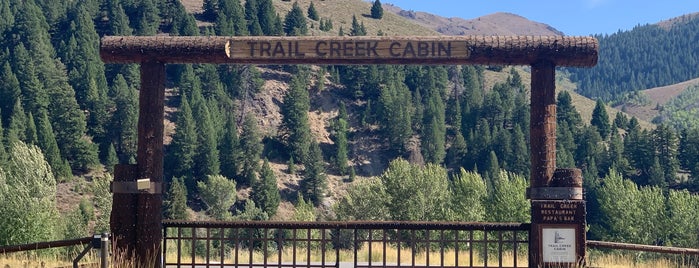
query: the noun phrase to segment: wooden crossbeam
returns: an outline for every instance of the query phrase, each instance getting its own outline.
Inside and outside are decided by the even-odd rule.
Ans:
[[[589,67],[597,64],[598,54],[598,41],[591,37],[548,36],[397,36],[369,37],[365,36],[347,37],[318,37],[314,36],[292,37],[223,37],[139,36],[107,36],[102,38],[100,55],[104,61],[110,63],[137,63],[149,61],[168,63],[266,64],[432,64],[529,65],[544,60],[559,66]]]

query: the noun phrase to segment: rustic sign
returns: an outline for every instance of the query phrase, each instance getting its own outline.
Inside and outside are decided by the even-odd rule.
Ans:
[[[429,40],[367,38],[363,39],[309,39],[269,38],[263,39],[251,38],[249,39],[234,39],[229,42],[226,50],[228,57],[234,60],[251,61],[266,59],[307,59],[305,60],[334,58],[347,59],[468,59],[470,54],[469,43],[465,41],[433,39]]]
[[[598,43],[594,37],[544,36],[411,36],[407,37],[385,36],[375,37],[363,36],[307,36],[285,37],[276,36],[234,37],[217,36],[211,37],[155,36],[106,36],[101,39],[100,55],[105,62],[116,63],[165,62],[170,63],[266,64],[436,64],[440,65],[455,64],[531,65],[541,61],[549,62],[554,66],[593,66],[597,63]]]

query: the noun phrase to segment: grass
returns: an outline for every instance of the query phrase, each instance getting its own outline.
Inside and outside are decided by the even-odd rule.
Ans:
[[[611,268],[620,267],[676,268],[693,267],[695,266],[680,257],[672,258],[656,258],[644,260],[639,253],[620,254],[616,253],[605,253],[591,249],[588,253],[587,266]],[[34,254],[30,251],[10,254],[0,254],[0,268],[72,267],[72,259],[76,256],[72,254],[68,256],[57,253],[51,254]],[[450,250],[443,253],[444,264],[439,261],[443,254],[438,251],[429,253],[421,252],[416,253],[414,257],[416,265],[424,265],[429,255],[430,265],[455,266],[456,251]],[[371,262],[383,262],[384,257],[387,263],[398,263],[398,250],[394,247],[387,247],[385,253],[380,243],[373,243],[371,250]],[[296,264],[304,264],[309,261],[317,263],[321,262],[321,255],[319,250],[312,250],[309,255],[307,251],[297,248],[296,255]],[[133,264],[122,255],[114,254],[111,261],[111,268],[134,268]],[[409,265],[413,263],[413,256],[410,250],[400,249],[400,265]],[[94,264],[99,262],[98,252],[93,250],[84,257],[80,264]],[[460,251],[458,256],[460,266],[468,266],[471,261],[468,251]],[[369,262],[369,248],[366,244],[358,253],[358,262]],[[350,250],[340,250],[340,262],[354,262],[354,257]],[[250,264],[249,251],[243,250],[239,252],[238,259],[240,264]],[[265,262],[261,251],[253,251],[252,262],[260,264]],[[508,266],[513,265],[513,252],[504,252],[503,265]],[[288,248],[283,251],[282,262],[292,263],[292,249]],[[527,267],[526,254],[519,253],[517,265],[521,267]],[[327,262],[333,263],[335,259],[335,250],[328,250],[325,257]],[[165,257],[167,261],[174,262],[177,258],[173,247]],[[278,262],[278,255],[274,253],[267,256],[267,263],[274,263]],[[483,265],[483,259],[474,252],[473,265]],[[223,263],[228,264],[233,263],[235,259],[232,250]],[[186,263],[192,263],[191,256],[181,256],[181,262]],[[488,266],[499,266],[498,261],[491,257],[488,262]],[[195,263],[204,263],[206,259],[196,256]]]

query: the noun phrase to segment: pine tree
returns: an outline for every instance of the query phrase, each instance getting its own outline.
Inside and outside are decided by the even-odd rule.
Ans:
[[[12,70],[12,69],[8,61],[3,66],[2,72],[0,72],[0,109],[3,113],[3,117],[1,119],[5,122],[10,122],[10,117],[17,101],[20,101],[21,94],[19,81]]]
[[[7,162],[8,156],[7,149],[5,149],[9,146],[6,146],[5,139],[3,123],[2,117],[1,115],[0,117],[0,167],[4,167],[6,162]],[[2,111],[0,109],[0,116]]]
[[[251,185],[256,180],[260,167],[260,159],[263,148],[260,132],[255,118],[252,114],[248,114],[245,118],[240,139],[240,147],[242,155],[241,163],[242,169],[241,179],[239,185]]]
[[[183,178],[187,188],[191,190],[189,194],[192,194],[196,185],[192,178],[192,171],[194,164],[194,159],[197,149],[197,134],[194,120],[187,96],[182,95],[180,106],[176,115],[176,130],[171,143],[168,148],[167,158],[167,170],[171,172],[170,176]]]
[[[251,198],[255,203],[260,208],[270,216],[272,216],[276,214],[281,199],[279,190],[277,186],[277,181],[272,169],[271,168],[267,159],[265,159],[260,172],[260,179],[253,183],[253,189],[251,194]]]
[[[275,35],[275,28],[276,12],[272,0],[259,0],[258,5],[258,17],[260,26],[264,35],[270,36]]]
[[[33,115],[30,111],[26,118],[25,139],[25,143],[28,145],[37,145],[38,141],[37,134],[37,130]]]
[[[364,28],[363,23],[361,24],[360,25],[357,19],[355,14],[354,16],[353,14],[352,21],[352,22],[350,30],[350,36],[363,36],[367,35],[367,33],[365,27]]]
[[[290,154],[296,160],[305,164],[305,160],[308,153],[311,140],[310,126],[308,118],[308,112],[310,108],[310,100],[303,75],[300,74],[293,77],[290,84],[290,87],[284,98],[284,102],[281,108],[282,118],[281,130],[282,140],[286,141]]]
[[[225,131],[221,140],[219,147],[220,154],[221,172],[222,175],[228,178],[237,178],[241,168],[240,162],[244,160],[240,146],[240,140],[238,134],[236,119],[235,115],[231,113],[228,115],[228,119],[225,127]]]
[[[375,0],[371,8],[371,12],[370,13],[372,18],[377,19],[382,19],[383,15],[383,8],[381,3],[380,0]]]
[[[170,184],[166,197],[163,203],[164,209],[165,219],[188,220],[189,218],[187,211],[187,190],[183,181],[179,178],[175,177]]]
[[[306,35],[308,31],[306,20],[305,16],[304,16],[303,12],[298,4],[298,2],[294,2],[292,8],[286,16],[284,20],[284,32],[289,36],[297,36]]]
[[[111,173],[113,173],[115,165],[119,164],[119,160],[114,146],[113,143],[110,143],[107,149],[107,152],[105,153],[106,157],[104,161],[105,168]]]
[[[246,0],[244,8],[245,12],[245,16],[244,17],[246,21],[249,34],[253,36],[257,36],[264,35],[258,18],[258,5],[256,0]]]
[[[219,152],[217,146],[218,136],[211,117],[211,113],[206,101],[201,94],[201,92],[195,91],[192,97],[192,111],[194,122],[196,126],[197,140],[198,145],[193,159],[193,176],[199,180],[208,175],[218,175],[220,171]]]
[[[217,17],[217,22],[215,26],[221,28],[228,27],[229,35],[241,36],[248,35],[249,31],[245,19],[245,13],[241,4],[240,1],[232,0],[219,0],[218,7],[220,11]],[[222,35],[223,31],[217,30],[218,35]]]
[[[316,9],[313,2],[311,2],[307,10],[308,18],[310,18],[312,20],[318,21],[319,19],[318,11]],[[321,30],[324,27],[320,26]]]
[[[607,114],[604,102],[600,99],[598,99],[592,114],[591,125],[596,126],[599,133],[604,141],[609,135],[611,130],[611,126],[609,120],[608,114]]]
[[[12,111],[12,114],[10,119],[9,126],[6,133],[6,138],[9,144],[12,144],[19,141],[26,142],[26,128],[27,118],[21,103],[17,100]]]
[[[115,147],[116,153],[119,158],[121,163],[127,163],[128,159],[136,157],[137,145],[138,101],[137,91],[127,85],[126,81],[122,75],[118,74],[111,88],[111,95],[113,100],[115,109],[110,120],[110,134],[111,140]],[[178,123],[177,128],[181,127]]]
[[[346,112],[340,112],[335,123],[334,141],[336,145],[336,152],[335,159],[336,165],[340,175],[345,175],[347,171],[348,167],[348,143],[347,139],[348,125],[348,120]],[[344,103],[340,103],[340,111],[345,110]]]
[[[215,21],[218,16],[218,10],[217,10],[219,6],[218,0],[204,0],[202,6],[202,19],[208,21]]]
[[[56,140],[50,121],[46,112],[44,110],[37,118],[38,123],[37,126],[37,133],[38,145],[44,154],[44,156],[52,169],[53,173],[58,180],[61,181],[68,179],[72,176],[71,168],[61,156],[61,153]]]
[[[300,192],[310,200],[315,206],[319,206],[323,202],[327,186],[323,157],[322,152],[318,143],[313,140],[310,145],[308,157],[304,162],[305,169],[304,178],[301,182],[300,187]]]

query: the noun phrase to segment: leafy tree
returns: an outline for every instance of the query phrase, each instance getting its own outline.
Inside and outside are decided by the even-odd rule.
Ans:
[[[261,209],[256,206],[255,202],[251,199],[247,199],[245,203],[243,211],[236,210],[236,214],[233,218],[237,220],[250,221],[259,221],[266,220],[269,218],[268,214]],[[262,234],[255,234],[260,236]]]
[[[474,172],[468,172],[462,168],[461,168],[459,173],[456,173],[451,183],[452,201],[452,208],[458,221],[474,222],[481,221],[485,219],[486,212],[484,204],[487,196],[487,191],[485,182],[480,175]]]
[[[303,195],[299,193],[297,199],[297,203],[294,209],[294,214],[291,220],[298,221],[315,221],[316,219],[315,210],[314,206],[312,202],[307,202]]]
[[[347,191],[335,205],[335,210],[339,220],[389,220],[390,211],[387,205],[390,203],[390,197],[387,193],[382,181],[374,178],[369,180],[363,180],[351,185]]]
[[[208,214],[218,220],[226,220],[231,218],[230,209],[236,201],[236,185],[235,181],[230,180],[220,175],[208,175],[205,181],[201,181],[197,182],[197,186],[201,199],[206,205]]]
[[[503,171],[493,175],[493,188],[488,197],[488,201],[485,205],[488,212],[486,215],[486,221],[495,222],[526,222],[530,220],[530,202],[521,194],[528,186],[528,182],[524,177]]]
[[[383,15],[383,8],[381,3],[380,0],[375,0],[371,8],[371,12],[370,13],[372,18],[377,19],[382,19]]]
[[[186,220],[189,218],[187,212],[187,190],[183,180],[179,178],[175,177],[170,184],[166,197],[163,203],[164,209],[164,215],[166,219],[171,219]]]
[[[314,2],[311,2],[307,10],[308,18],[310,18],[312,20],[318,21],[319,19],[318,11],[316,9],[313,3]]]
[[[313,140],[310,145],[308,157],[304,162],[305,170],[303,179],[300,184],[300,192],[310,200],[313,205],[318,206],[323,202],[327,189],[327,179],[325,173],[324,162],[321,149],[318,143]]]
[[[277,181],[273,171],[271,168],[267,159],[265,159],[260,172],[260,179],[254,182],[252,188],[251,199],[268,215],[272,216],[276,214],[281,199],[279,190],[277,186]]]
[[[609,121],[609,117],[606,111],[605,105],[602,100],[598,99],[592,114],[591,125],[596,126],[603,140],[609,136],[611,130],[611,126]]]
[[[284,20],[284,24],[283,28],[286,35],[291,36],[296,36],[303,35],[307,34],[308,30],[307,26],[306,19],[301,9],[298,4],[298,2],[294,2],[292,8],[286,16]]]
[[[56,183],[50,167],[44,158],[39,148],[35,146],[29,146],[21,142],[15,142],[12,147],[9,161],[5,167],[0,169],[0,215],[4,215],[0,219],[0,245],[13,245],[44,241],[53,241],[59,238],[59,214],[56,205]]]
[[[248,114],[245,118],[243,129],[240,140],[240,147],[242,155],[241,163],[242,171],[240,185],[253,185],[256,180],[257,182],[257,175],[260,170],[260,159],[263,148],[261,135],[257,125],[257,122],[252,114]]]
[[[447,174],[445,169],[436,165],[430,164],[422,167],[411,165],[406,161],[402,159],[396,159],[391,162],[386,170],[379,178],[385,187],[386,192],[389,197],[387,205],[392,220],[410,220],[415,221],[438,220],[450,220],[452,217],[452,213],[448,205],[451,201],[451,195],[449,191],[449,183],[447,179]]]

